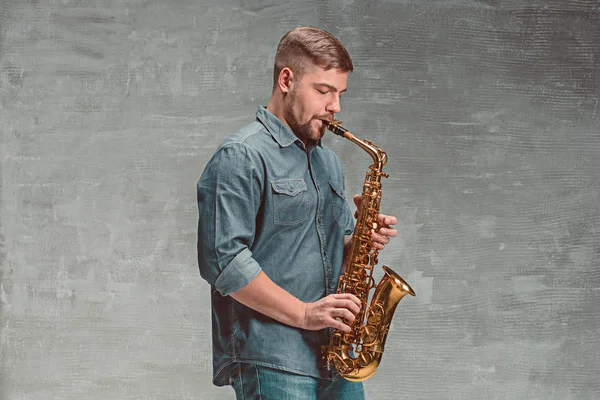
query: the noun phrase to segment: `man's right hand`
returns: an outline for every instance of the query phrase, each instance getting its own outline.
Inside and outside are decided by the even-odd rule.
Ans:
[[[332,294],[317,301],[312,303],[304,303],[304,320],[300,328],[308,330],[318,330],[330,327],[349,333],[351,330],[350,326],[337,318],[339,318],[351,323],[360,310],[360,300],[355,296],[348,293],[342,294]]]
[[[345,332],[350,332],[350,327],[342,321],[337,321],[338,317],[351,323],[355,319],[355,315],[360,311],[360,300],[352,294],[333,294],[312,303],[305,303],[289,293],[273,282],[262,270],[251,282],[236,292],[230,294],[235,300],[257,311],[285,324],[307,330],[318,330],[330,327],[339,329]]]

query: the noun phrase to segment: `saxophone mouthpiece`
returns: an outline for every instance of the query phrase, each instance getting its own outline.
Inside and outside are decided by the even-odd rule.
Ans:
[[[326,124],[327,129],[328,129],[335,134],[339,136],[345,137],[346,133],[350,133],[341,125],[343,121],[339,121],[332,118],[332,119],[323,120]]]

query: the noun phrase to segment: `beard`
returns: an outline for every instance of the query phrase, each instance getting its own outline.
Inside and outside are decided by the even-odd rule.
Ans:
[[[305,123],[301,124],[296,117],[291,109],[286,113],[285,118],[292,131],[298,138],[304,142],[306,142],[309,140],[318,141],[323,137],[326,128],[322,121],[324,119],[329,119],[331,116],[316,116],[310,119]],[[314,124],[315,119],[320,122],[319,128],[315,129]]]

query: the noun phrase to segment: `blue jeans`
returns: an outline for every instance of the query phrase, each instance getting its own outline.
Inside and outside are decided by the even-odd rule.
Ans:
[[[235,391],[237,400],[365,400],[362,383],[341,379],[334,381],[299,375],[258,365],[241,363],[231,377],[230,382]]]

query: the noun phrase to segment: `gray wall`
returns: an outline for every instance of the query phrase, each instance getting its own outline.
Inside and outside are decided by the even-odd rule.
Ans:
[[[3,0],[0,5],[1,319],[1,399],[229,399],[233,392],[211,385],[209,290],[198,274],[195,256],[197,214],[194,185],[211,153],[229,133],[253,118],[256,106],[267,102],[270,93],[272,59],[279,37],[299,24],[320,25],[345,42],[356,63],[340,118],[356,135],[371,139],[389,152],[388,178],[384,183],[383,211],[398,216],[400,236],[381,253],[380,264],[390,265],[412,284],[418,297],[403,299],[397,311],[380,371],[365,384],[369,399],[600,399],[600,213],[600,5],[597,0],[308,1],[285,5],[275,0],[166,1],[116,0]],[[369,160],[366,154],[347,141],[327,136],[326,143],[336,150],[346,166],[348,192],[359,192]]]

